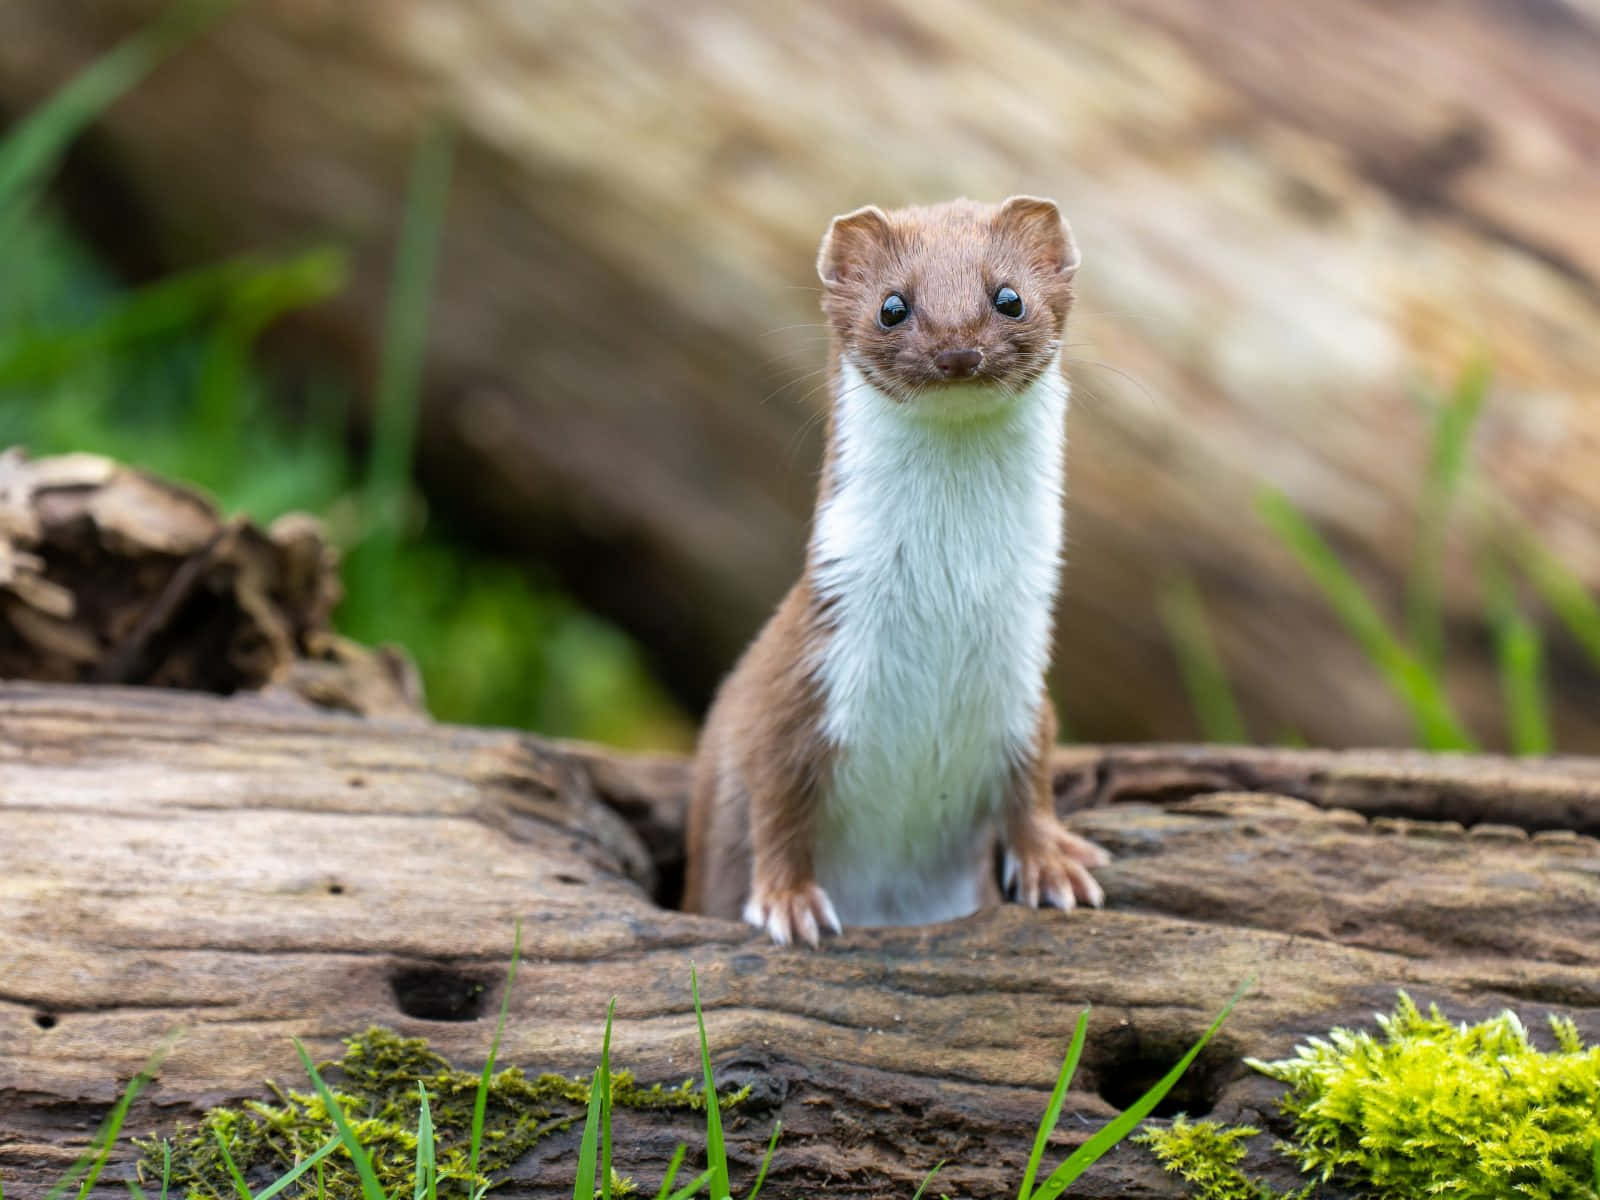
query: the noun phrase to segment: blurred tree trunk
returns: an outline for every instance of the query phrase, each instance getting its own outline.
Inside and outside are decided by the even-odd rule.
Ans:
[[[1600,17],[1592,5],[1361,1],[1334,6],[1136,0],[1119,6],[1022,4],[734,6],[708,1],[536,4],[252,0],[118,107],[84,152],[76,204],[133,261],[174,264],[333,236],[357,249],[355,286],[302,329],[369,371],[409,156],[425,113],[451,111],[464,131],[433,331],[420,471],[435,501],[506,547],[555,560],[580,596],[643,638],[678,694],[699,703],[799,567],[818,448],[815,414],[823,355],[810,260],[828,216],[852,206],[1033,190],[1061,198],[1085,251],[1073,356],[1071,563],[1060,615],[1059,692],[1070,731],[1095,739],[1185,735],[1194,729],[1158,612],[1161,593],[1179,575],[1195,577],[1256,736],[1389,744],[1411,740],[1409,722],[1251,508],[1261,484],[1287,491],[1397,613],[1426,459],[1427,408],[1411,399],[1418,381],[1446,385],[1480,348],[1494,361],[1496,384],[1478,442],[1477,467],[1591,588],[1600,583],[1600,236]],[[20,112],[162,7],[162,0],[10,0],[0,11],[0,105]],[[1494,741],[1499,707],[1468,556],[1457,545],[1446,579],[1456,693],[1475,728]],[[1600,747],[1600,688],[1564,638],[1554,642],[1562,745]]]

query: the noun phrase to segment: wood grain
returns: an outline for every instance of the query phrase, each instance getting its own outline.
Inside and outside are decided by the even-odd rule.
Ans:
[[[1243,1072],[1240,1055],[1282,1056],[1300,1039],[1388,1008],[1398,986],[1463,1018],[1514,1005],[1532,1024],[1548,1011],[1571,1015],[1588,1038],[1600,1033],[1600,762],[1176,748],[1061,748],[1056,759],[1059,802],[1074,826],[1113,849],[1104,912],[1036,913],[1009,906],[946,926],[851,932],[816,953],[775,950],[741,925],[677,914],[654,903],[651,878],[679,852],[685,763],[619,756],[512,733],[321,713],[286,695],[224,699],[157,690],[11,684],[0,687],[0,1165],[9,1194],[30,1195],[67,1162],[143,1057],[175,1026],[185,1031],[130,1127],[139,1134],[298,1076],[289,1038],[302,1036],[319,1056],[373,1021],[420,1035],[469,1068],[485,1054],[516,919],[526,939],[501,1061],[575,1073],[593,1066],[607,998],[620,996],[613,1055],[647,1081],[677,1082],[695,1070],[688,964],[698,964],[718,1076],[753,1083],[756,1097],[732,1122],[736,1170],[753,1171],[774,1115],[785,1125],[771,1184],[774,1196],[907,1196],[935,1160],[951,1195],[998,1195],[1013,1187],[1078,1011],[1093,1004],[1089,1046],[1053,1155],[1076,1143],[1170,1065],[1243,978],[1260,980],[1186,1084],[1184,1107],[1225,1117],[1270,1113],[1274,1087]],[[695,1136],[681,1118],[624,1116],[619,1169],[654,1182],[676,1138]],[[1083,1196],[1180,1196],[1138,1149],[1124,1148],[1084,1179]],[[569,1195],[576,1134],[552,1139],[515,1171],[505,1196]],[[446,1000],[466,1003],[475,1020],[440,1020]]]

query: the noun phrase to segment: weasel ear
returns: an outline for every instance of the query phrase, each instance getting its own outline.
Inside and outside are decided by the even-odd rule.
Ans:
[[[1022,240],[1038,263],[1045,268],[1070,278],[1080,266],[1081,257],[1068,224],[1052,200],[1029,196],[1012,196],[1001,205],[995,221],[996,227]]]
[[[858,271],[863,260],[873,248],[886,245],[890,237],[889,219],[878,207],[869,205],[845,214],[834,217],[820,244],[817,263],[818,275],[824,284],[834,284]]]

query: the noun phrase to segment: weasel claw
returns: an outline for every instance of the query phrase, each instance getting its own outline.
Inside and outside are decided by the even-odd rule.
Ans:
[[[819,945],[821,933],[825,930],[838,934],[843,930],[832,901],[817,884],[807,884],[793,889],[771,890],[752,895],[744,908],[743,917],[746,922],[766,931],[776,945],[786,946],[797,940],[814,948]]]
[[[1104,891],[1090,873],[1088,867],[1105,865],[1112,860],[1103,848],[1052,822],[1047,827],[1037,828],[1020,849],[1008,848],[1004,855],[1003,888],[1018,902],[1036,908],[1043,903],[1066,910],[1073,909],[1080,902],[1097,908],[1104,904]]]

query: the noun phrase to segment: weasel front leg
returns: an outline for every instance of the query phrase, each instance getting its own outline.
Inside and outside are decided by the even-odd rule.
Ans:
[[[686,907],[709,915],[738,917],[766,931],[779,946],[799,941],[816,947],[824,930],[840,931],[841,924],[832,902],[817,883],[814,862],[817,816],[831,755],[820,730],[820,701],[813,673],[814,648],[819,638],[817,607],[804,580],[788,596],[722,687],[708,717],[696,758],[694,790],[690,808]]]
[[[1049,697],[1043,699],[1038,734],[1030,759],[1016,768],[1004,816],[1004,850],[1002,886],[1014,899],[1036,909],[1042,903],[1069,910],[1081,901],[1097,908],[1103,904],[1105,894],[1088,869],[1109,864],[1110,854],[1094,843],[1067,830],[1055,813],[1049,766],[1049,752],[1055,741],[1056,721]]]
[[[797,940],[816,948],[823,930],[841,933],[841,924],[830,898],[816,882],[812,855],[815,801],[811,796],[797,804],[791,796],[787,804],[761,802],[752,794],[750,806],[752,845],[751,892],[742,912],[745,921],[765,930],[776,944],[782,946]]]

